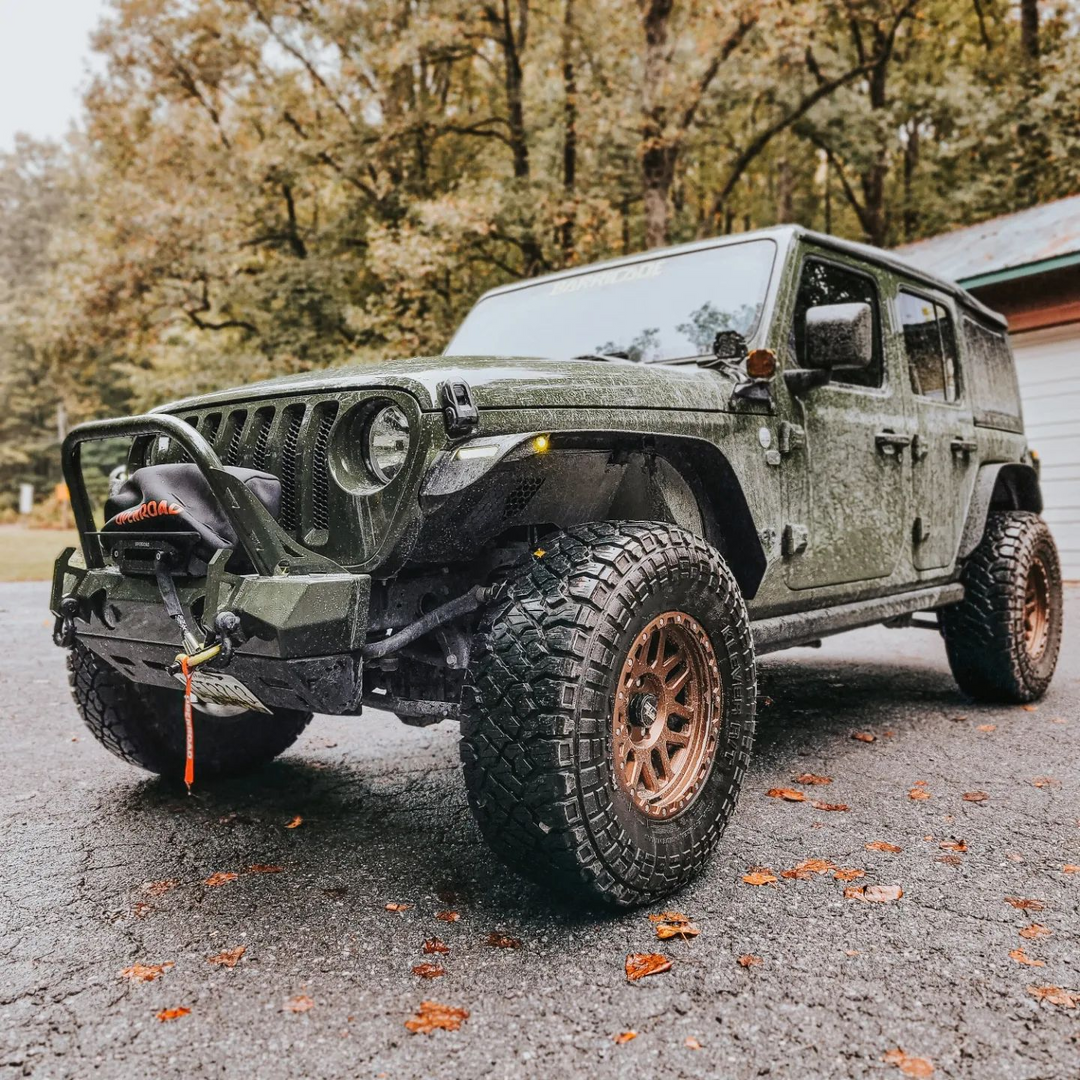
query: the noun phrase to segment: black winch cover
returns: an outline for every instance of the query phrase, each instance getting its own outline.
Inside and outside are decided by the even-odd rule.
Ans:
[[[199,468],[192,464],[167,464],[143,467],[137,470],[106,500],[104,532],[121,539],[175,533],[180,547],[188,550],[201,561],[208,562],[215,552],[226,547],[238,548],[238,538]],[[270,473],[226,465],[225,471],[240,479],[276,520],[280,511],[281,481]]]

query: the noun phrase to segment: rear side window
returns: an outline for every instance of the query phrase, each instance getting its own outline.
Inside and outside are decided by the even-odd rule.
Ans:
[[[913,392],[922,397],[937,401],[954,402],[958,396],[956,348],[955,334],[950,313],[941,303],[916,294],[901,290],[897,299]]]
[[[971,403],[977,421],[992,426],[1000,426],[1010,430],[1021,430],[1022,409],[1013,358],[1005,333],[988,327],[966,316],[963,320],[963,331],[968,357],[965,368]]]

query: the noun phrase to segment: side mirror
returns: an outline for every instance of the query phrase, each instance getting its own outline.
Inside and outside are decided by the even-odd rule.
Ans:
[[[838,368],[865,369],[873,360],[873,315],[870,305],[865,303],[844,303],[811,307],[805,315],[805,367],[816,370],[832,371]]]

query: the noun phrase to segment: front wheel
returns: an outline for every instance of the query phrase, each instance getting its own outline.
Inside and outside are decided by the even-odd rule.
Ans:
[[[747,613],[736,582],[720,554],[695,535],[665,523],[611,522],[574,527],[547,544],[511,576],[502,597],[483,615],[464,694],[461,752],[470,804],[487,841],[508,865],[537,881],[622,906],[648,903],[681,887],[701,869],[732,814],[753,741],[756,697],[755,658]]]
[[[78,642],[68,655],[69,675],[73,697],[85,723],[96,739],[115,756],[149,771],[178,780],[183,778],[186,746],[182,691],[136,684],[119,673]],[[311,720],[311,713],[278,709],[271,714],[249,711],[230,716],[213,716],[195,711],[195,779],[240,773],[264,765],[293,744]]]
[[[1063,601],[1060,561],[1050,530],[1038,515],[1024,511],[991,512],[982,539],[965,566],[961,580],[965,587],[965,599],[940,611],[940,619],[950,667],[961,689],[979,701],[1022,703],[1040,698],[1048,688],[1056,666],[1062,635]]]

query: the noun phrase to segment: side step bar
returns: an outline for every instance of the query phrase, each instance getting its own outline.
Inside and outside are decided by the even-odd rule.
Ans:
[[[827,636],[887,621],[917,612],[949,605],[964,599],[964,588],[958,582],[910,592],[754,621],[751,625],[757,656],[789,647],[808,644]]]

